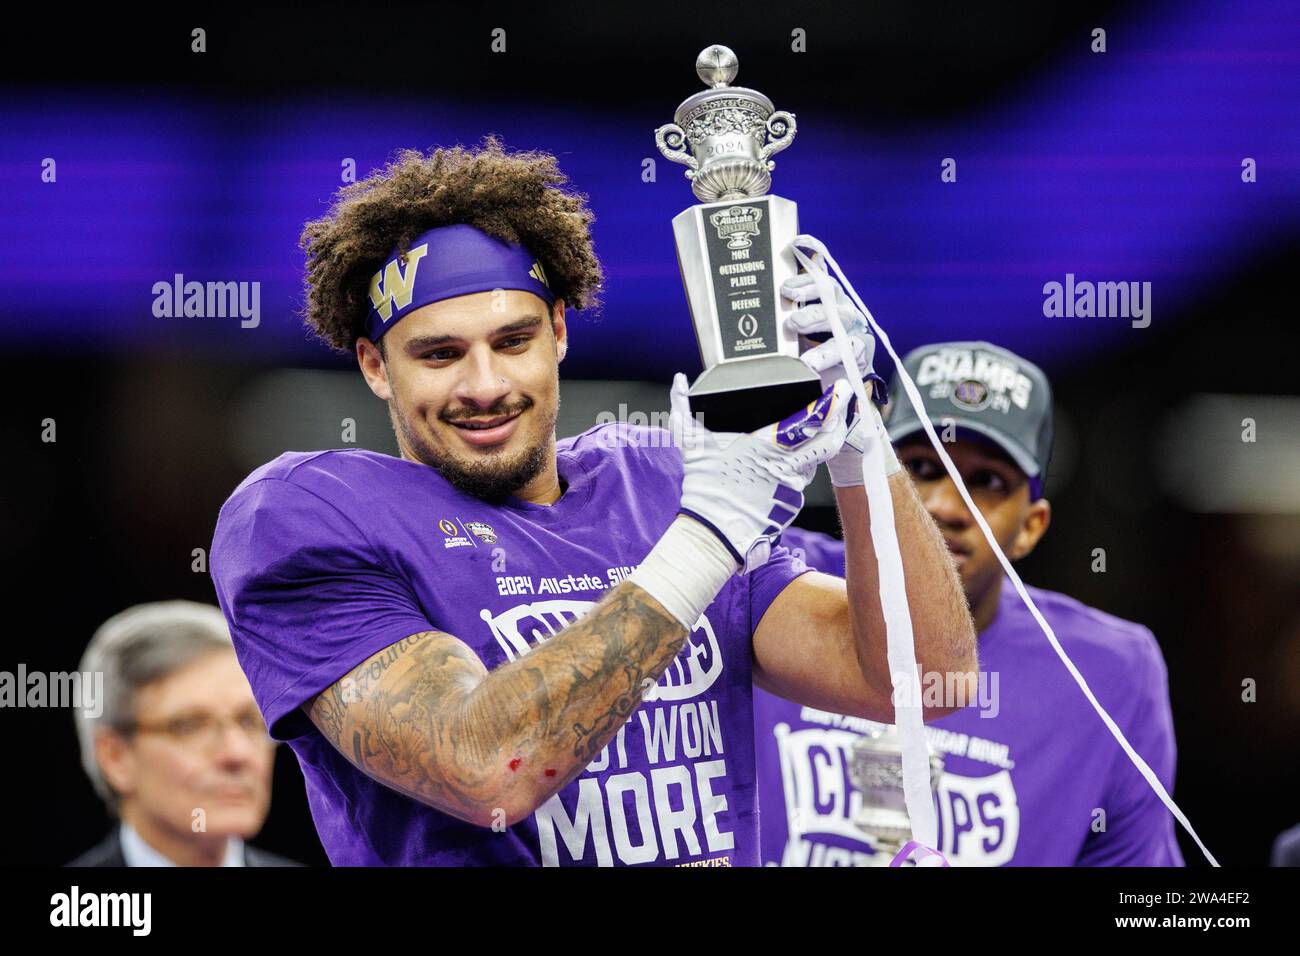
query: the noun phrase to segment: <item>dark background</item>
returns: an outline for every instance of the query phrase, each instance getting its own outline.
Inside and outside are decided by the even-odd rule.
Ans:
[[[307,340],[296,314],[301,265],[295,234],[338,186],[339,157],[355,156],[360,178],[395,148],[471,141],[493,128],[514,148],[549,148],[592,201],[609,286],[604,311],[572,321],[562,434],[588,428],[601,408],[659,408],[673,370],[698,373],[667,221],[693,200],[678,168],[659,160],[657,183],[641,182],[641,159],[655,155],[651,134],[698,85],[693,58],[708,43],[725,42],[740,55],[739,85],[752,85],[800,117],[799,139],[777,159],[773,191],[799,201],[803,228],[823,238],[901,352],[936,338],[983,338],[1022,351],[1050,374],[1061,424],[1049,490],[1055,522],[1021,576],[1153,629],[1167,660],[1180,759],[1173,795],[1222,864],[1263,865],[1274,835],[1300,821],[1295,791],[1300,721],[1300,418],[1293,329],[1300,234],[1300,60],[1295,9],[1283,4],[1092,5],[850,4],[556,7],[496,5],[480,14],[445,5],[102,14],[65,31],[19,23],[5,36],[0,85],[3,318],[10,373],[0,380],[7,536],[3,571],[10,624],[0,669],[73,670],[92,631],[109,615],[138,602],[180,597],[216,603],[209,577],[190,571],[192,549],[209,547],[218,507],[250,469],[284,450],[336,446],[339,417],[356,417],[360,445],[393,452],[385,410],[366,391],[352,361]],[[70,712],[4,710],[9,827],[0,863],[61,864],[100,838],[109,823],[79,768]],[[178,271],[196,279],[262,279],[261,328],[153,318],[148,288]],[[1040,288],[1069,271],[1083,279],[1153,281],[1153,325],[1138,331],[1121,319],[1045,319]],[[292,752],[280,748],[272,812],[257,844],[308,862],[323,863]],[[798,523],[833,532],[836,519],[823,484]],[[58,186],[39,184],[39,162],[62,155]],[[940,184],[939,161],[958,157],[959,182]],[[207,28],[207,54],[190,53],[191,27]],[[508,54],[489,53],[489,32],[507,29]],[[1259,160],[1259,183],[1241,183],[1240,160]],[[1257,418],[1258,441],[1241,443],[1241,417]],[[1089,51],[1093,27],[1108,29],[1108,52]],[[790,52],[791,28],[807,30],[808,53]],[[42,419],[57,420],[58,443],[40,441]],[[1095,547],[1107,549],[1107,573],[1090,572]],[[1258,702],[1241,701],[1244,679],[1257,681]],[[1188,865],[1205,863],[1180,829]]]

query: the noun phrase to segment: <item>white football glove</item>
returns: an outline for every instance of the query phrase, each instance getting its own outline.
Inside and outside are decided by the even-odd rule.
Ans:
[[[672,385],[670,430],[675,444],[681,451],[684,467],[680,512],[702,523],[721,539],[740,567],[745,575],[768,561],[773,545],[804,505],[803,491],[815,475],[817,466],[839,451],[851,427],[847,419],[851,388],[846,380],[834,383],[821,397],[785,419],[748,433],[711,432],[690,415],[687,376],[677,372]]]
[[[780,294],[798,305],[785,319],[786,328],[799,334],[806,349],[799,356],[820,378],[824,389],[847,379],[837,343],[831,338],[818,343],[806,337],[832,331],[831,324],[812,273],[803,273],[781,283]],[[884,403],[886,384],[873,370],[875,340],[862,313],[850,300],[838,282],[831,278],[835,293],[835,310],[849,336],[860,379],[869,383],[872,402]],[[866,421],[854,416],[863,423],[855,428],[840,452],[826,462],[834,487],[859,486],[863,484],[862,461],[865,442],[883,434],[878,412],[871,410]],[[885,457],[887,475],[899,469],[885,439],[887,453]]]

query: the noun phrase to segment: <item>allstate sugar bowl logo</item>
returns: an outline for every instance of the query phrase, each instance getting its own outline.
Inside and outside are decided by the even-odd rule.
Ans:
[[[715,227],[719,240],[726,240],[728,249],[746,249],[752,245],[751,236],[759,236],[759,226],[763,213],[762,209],[751,206],[733,206],[709,215],[710,223]]]

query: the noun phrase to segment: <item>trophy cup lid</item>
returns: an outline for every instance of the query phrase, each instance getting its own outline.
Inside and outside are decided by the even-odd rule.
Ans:
[[[696,60],[696,72],[701,81],[709,88],[689,97],[680,104],[675,113],[675,122],[681,124],[702,104],[720,99],[735,98],[751,101],[765,116],[773,112],[774,106],[771,100],[763,94],[749,88],[729,85],[738,73],[738,58],[732,50],[724,45],[714,44],[701,51]]]
[[[738,56],[729,48],[719,44],[714,44],[701,51],[696,62],[696,71],[701,81],[711,88],[718,88],[729,85],[738,72]]]

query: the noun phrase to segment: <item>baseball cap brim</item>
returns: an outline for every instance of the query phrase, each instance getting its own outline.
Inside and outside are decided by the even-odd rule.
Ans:
[[[1007,453],[1025,475],[1032,479],[1039,478],[1039,468],[1032,454],[1020,444],[999,431],[981,422],[964,418],[958,415],[944,415],[945,419],[954,422],[959,438],[963,432],[976,435],[991,442]],[[891,443],[896,444],[915,435],[924,435],[924,430],[919,419],[913,415],[893,416],[897,421],[889,423],[886,428]]]

